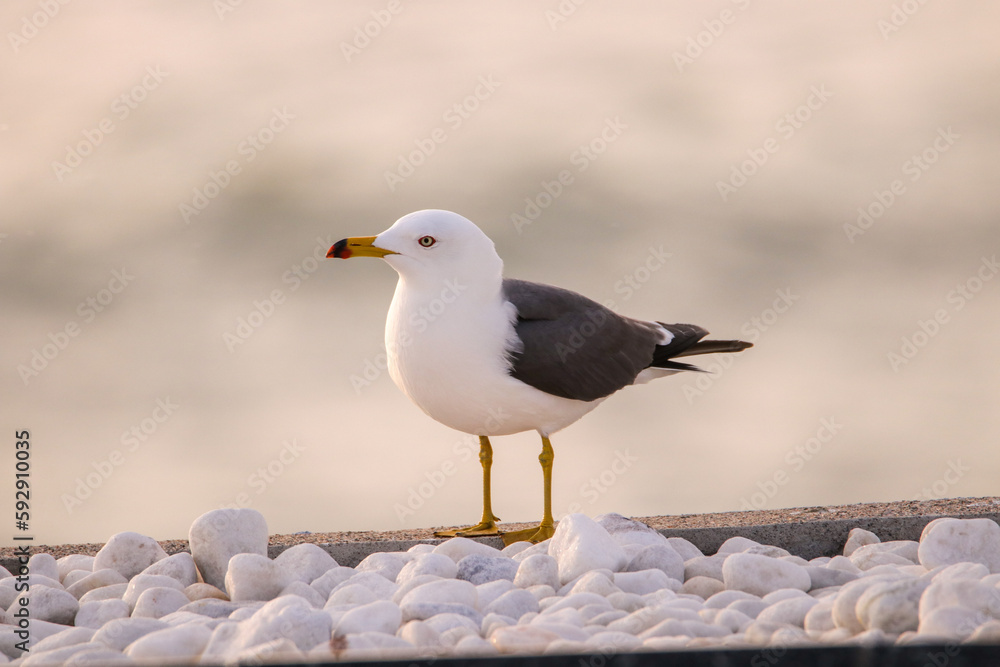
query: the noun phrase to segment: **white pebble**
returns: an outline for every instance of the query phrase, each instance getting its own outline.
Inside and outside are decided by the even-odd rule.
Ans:
[[[633,556],[624,570],[629,572],[640,571],[656,568],[671,578],[680,581],[684,581],[685,565],[683,558],[669,542],[665,540],[661,543],[646,545]],[[697,556],[702,555],[698,552]]]
[[[72,627],[57,633],[48,636],[34,644],[30,650],[33,654],[83,643],[89,642],[95,633],[93,628]]]
[[[556,592],[552,586],[546,585],[534,585],[524,589],[530,592],[541,602],[547,598],[556,596]]]
[[[92,570],[75,570],[68,573],[59,580],[63,587],[67,590],[74,584],[92,574]],[[118,573],[113,570],[108,570],[114,572]]]
[[[684,582],[680,592],[691,595],[696,595],[706,600],[725,590],[725,586],[724,582],[717,578],[704,576],[699,576],[692,577]]]
[[[164,575],[152,575],[140,574],[133,577],[129,582],[122,598],[129,606],[130,610],[134,609],[139,598],[145,590],[156,587],[163,587],[175,589],[183,594],[184,587],[179,582],[172,578]]]
[[[971,643],[1000,644],[1000,620],[992,619],[985,622],[981,625],[968,637],[967,641]]]
[[[852,634],[862,633],[865,629],[858,617],[856,607],[858,601],[869,587],[882,582],[891,581],[899,578],[898,576],[886,575],[875,575],[856,580],[843,586],[834,598],[833,617],[836,627],[846,629]]]
[[[330,570],[338,567],[336,560],[327,552],[319,546],[309,543],[302,543],[283,550],[273,561],[281,566],[291,578],[310,584]]]
[[[472,554],[461,559],[457,564],[456,578],[478,585],[498,580],[504,580],[513,581],[519,566],[517,562],[506,556],[486,556],[479,554]]]
[[[182,591],[168,587],[152,587],[144,590],[136,601],[132,613],[133,618],[151,618],[158,619],[179,609],[190,602]]]
[[[442,635],[454,629],[459,628],[472,631],[477,634],[481,624],[481,620],[478,622],[473,618],[461,614],[451,613],[443,613],[434,616],[426,621],[429,626],[433,628]]]
[[[976,580],[963,578],[951,579],[946,578],[942,580],[935,578],[919,600],[919,616],[921,620],[940,607],[961,606],[995,618],[1000,618],[1000,590]]]
[[[754,620],[745,614],[734,609],[724,608],[725,609],[711,610],[717,612],[711,622],[716,625],[725,628],[730,632],[735,633],[742,633]]]
[[[811,582],[809,575],[802,566],[765,556],[745,553],[737,553],[729,556],[723,565],[723,580],[727,588],[739,590],[761,596],[783,588],[794,588],[805,591],[810,588]]]
[[[577,593],[593,593],[603,597],[610,595],[617,592],[622,592],[620,588],[615,585],[612,579],[613,574],[608,570],[592,570],[580,576],[560,589],[559,595],[567,595]]]
[[[560,587],[558,565],[555,558],[546,554],[537,553],[521,560],[514,580],[515,585],[522,588],[527,588],[537,585],[546,585],[555,588]]]
[[[154,660],[168,662],[179,662],[194,659],[201,655],[211,636],[211,631],[202,625],[191,623],[152,632],[137,640],[128,646],[124,653],[129,657],[140,660]]]
[[[128,604],[119,599],[81,603],[74,621],[75,626],[96,629],[103,627],[107,622],[119,618],[128,618],[131,612]]]
[[[185,552],[181,552],[162,559],[152,564],[143,570],[141,574],[168,576],[178,581],[185,587],[198,583],[198,573],[192,554]]]
[[[963,640],[972,635],[976,628],[989,619],[981,612],[962,606],[945,606],[936,608],[928,614],[921,616],[918,631],[922,635],[929,635],[939,637],[945,637],[955,640]]]
[[[414,556],[407,552],[377,552],[369,555],[360,562],[354,569],[358,572],[369,572],[379,574],[391,582],[396,582],[397,576],[402,569]]]
[[[810,637],[817,638],[824,633],[836,628],[833,617],[834,600],[831,597],[820,601],[809,610],[804,619],[804,628]]]
[[[489,642],[477,635],[468,635],[459,640],[454,647],[456,655],[466,657],[484,657],[496,655],[497,651]]]
[[[613,578],[614,585],[622,591],[642,595],[668,587],[671,578],[660,569],[648,569],[639,571],[614,573]]]
[[[232,601],[268,601],[273,599],[292,582],[292,577],[278,564],[262,555],[250,553],[239,553],[231,557],[224,581],[226,591]]]
[[[155,631],[170,627],[167,623],[161,620],[149,618],[124,618],[112,620],[96,631],[92,639],[93,643],[102,643],[115,650],[122,651],[130,644],[139,638]]]
[[[499,579],[476,586],[478,601],[478,607],[482,609],[490,604],[499,597],[509,591],[515,589],[513,582],[505,579]]]
[[[981,580],[989,576],[989,569],[981,563],[960,562],[950,565],[943,565],[936,568],[930,575],[933,580],[938,581],[942,581],[950,579],[966,579]]]
[[[339,607],[345,605],[355,605],[366,604],[380,599],[370,587],[346,581],[334,588],[326,602],[325,608],[329,609],[335,607]]]
[[[47,553],[36,553],[29,558],[28,563],[28,569],[31,573],[45,576],[58,581],[61,579],[58,565],[54,557]]]
[[[455,603],[465,605],[475,609],[478,605],[478,594],[475,586],[469,582],[455,579],[441,579],[424,584],[413,589],[403,597],[400,603],[401,607],[411,604],[422,603],[436,604],[441,603]]]
[[[634,545],[644,546],[667,544],[666,539],[658,532],[647,525],[615,513],[610,513],[595,517],[594,521],[599,525],[621,546]]]
[[[34,585],[14,599],[7,611],[8,619],[18,615],[22,607],[21,601],[26,602],[27,612],[32,620],[44,621],[64,625],[71,625],[79,608],[79,601],[65,590],[61,590],[42,585]]]
[[[564,584],[593,569],[605,568],[615,572],[620,571],[627,564],[628,560],[622,547],[610,537],[607,531],[593,520],[582,514],[570,514],[560,521],[549,544],[549,554],[555,558],[558,564],[560,582]]]
[[[399,606],[392,602],[383,600],[379,600],[374,602],[356,607],[347,612],[334,623],[333,629],[335,636],[340,636],[371,631],[393,634],[400,628],[402,616]]]
[[[313,588],[308,584],[301,580],[294,580],[279,593],[279,596],[292,595],[297,595],[305,599],[315,609],[323,608],[327,600],[322,596]]]
[[[167,557],[166,553],[153,538],[133,532],[123,532],[112,536],[96,555],[93,564],[94,571],[106,568],[110,568],[116,570],[129,580],[153,563]]]
[[[759,597],[742,591],[734,590],[724,590],[713,595],[707,599],[704,606],[707,608],[714,608],[721,609],[726,607],[739,600],[759,600]]]
[[[417,647],[424,648],[435,648],[441,646],[440,633],[429,625],[424,621],[414,620],[406,623],[399,628],[397,635],[402,639]]]
[[[404,565],[395,578],[395,582],[401,585],[417,576],[428,574],[443,578],[453,578],[457,575],[458,567],[455,561],[446,555],[439,553],[428,552],[416,554]],[[429,545],[417,545],[421,546],[431,546]]]
[[[844,557],[849,557],[859,548],[866,545],[876,544],[881,541],[878,536],[871,532],[860,528],[853,528],[850,532],[844,546],[843,553]]]
[[[710,556],[698,556],[684,562],[684,581],[699,576],[714,578],[723,581],[723,566],[726,560],[731,554],[717,554]]]
[[[859,574],[827,566],[808,565],[803,567],[810,576],[810,590],[820,589],[835,586],[841,586],[858,578]]]
[[[387,600],[391,600],[398,589],[398,585],[389,581],[384,577],[376,573],[370,572],[356,572],[348,579],[341,584],[334,588],[328,601],[328,605],[339,591],[350,586],[359,587],[368,591],[371,597],[365,601],[372,601],[378,599]]]
[[[988,518],[970,519],[939,518],[929,523],[923,530],[920,541],[919,552],[919,561],[925,568],[932,569],[941,565],[948,565],[961,562],[971,562],[984,564],[992,573],[1000,573],[1000,525]]]
[[[263,643],[284,637],[290,639],[300,651],[308,651],[321,642],[329,642],[332,631],[332,619],[327,613],[311,609],[306,601],[296,596],[289,596],[270,601],[257,610],[249,619],[238,625],[238,631],[233,638],[227,653],[239,652]],[[216,629],[216,633],[224,626],[220,625]]]
[[[204,581],[221,589],[225,589],[225,578],[231,558],[236,554],[249,553],[267,557],[268,531],[265,519],[258,511],[251,509],[218,509],[207,512],[196,519],[192,524],[189,531],[189,542],[192,555]]]
[[[862,571],[868,571],[880,565],[896,565],[903,566],[915,564],[916,560],[916,542],[885,542],[858,547],[849,558],[852,563]]]
[[[891,634],[899,634],[903,632],[917,630],[919,622],[918,611],[918,603],[924,592],[930,584],[930,580],[915,578],[904,578],[891,581],[880,582],[867,588],[856,603],[856,611],[859,621],[864,628],[871,630],[879,630]]]
[[[109,568],[105,568],[91,573],[67,587],[67,591],[78,599],[82,598],[85,594],[95,589],[110,585],[117,584],[128,583],[128,580],[119,571]]]
[[[318,578],[309,584],[324,600],[328,599],[331,593],[335,588],[349,579],[354,573],[353,568],[343,567],[338,567],[328,570]]]
[[[456,537],[447,540],[438,545],[434,549],[434,553],[444,554],[452,559],[456,564],[463,558],[469,555],[475,554],[487,556],[501,556],[501,552],[494,548],[467,538],[460,537]]]
[[[484,612],[488,614],[492,613],[510,617],[516,621],[521,618],[524,614],[539,611],[539,604],[535,597],[530,592],[520,589],[513,589],[503,594],[491,602],[485,607]]]
[[[803,627],[806,614],[820,601],[808,596],[795,596],[771,604],[757,615],[756,620]]]
[[[297,664],[304,662],[305,654],[297,648],[294,642],[286,638],[278,638],[254,646],[235,653],[231,658],[232,664],[247,665],[254,665],[274,663]]]
[[[99,587],[84,594],[79,600],[82,605],[87,602],[114,599],[122,599],[128,588],[128,584],[123,583]]]
[[[669,537],[667,540],[668,544],[680,555],[685,562],[690,559],[700,556],[705,555],[699,548],[687,539],[679,537]]]
[[[752,597],[754,598],[738,600],[731,603],[727,608],[741,612],[751,618],[756,618],[760,612],[767,608],[767,603],[756,597]]]
[[[190,601],[195,601],[208,598],[214,598],[222,600],[227,600],[229,599],[225,592],[209,584],[203,582],[199,582],[186,587],[183,591]]]
[[[60,582],[70,571],[79,570],[93,571],[94,556],[79,554],[72,554],[62,557],[56,560],[58,574]]]

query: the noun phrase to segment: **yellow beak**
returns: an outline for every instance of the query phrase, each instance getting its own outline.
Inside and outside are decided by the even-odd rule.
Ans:
[[[394,251],[388,250],[374,245],[375,236],[367,237],[350,237],[339,241],[331,247],[326,256],[328,258],[338,258],[345,259],[356,256],[363,257],[384,257],[391,254],[399,254]]]

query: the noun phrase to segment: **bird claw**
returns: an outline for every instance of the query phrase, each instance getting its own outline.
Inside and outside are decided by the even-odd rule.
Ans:
[[[551,538],[555,530],[555,525],[543,523],[538,526],[523,530],[507,532],[500,534],[506,547],[516,542],[525,541],[535,544]]]
[[[501,534],[496,525],[495,521],[483,521],[476,525],[452,530],[438,531],[434,533],[434,537],[479,537],[500,536]]]

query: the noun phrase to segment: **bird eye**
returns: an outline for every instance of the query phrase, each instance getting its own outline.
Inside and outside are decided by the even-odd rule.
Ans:
[[[417,241],[421,246],[426,248],[434,245],[437,241],[431,236],[423,236]]]

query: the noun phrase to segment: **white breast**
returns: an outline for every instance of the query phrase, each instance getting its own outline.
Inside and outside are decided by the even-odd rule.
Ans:
[[[389,311],[386,326],[386,342],[390,375],[403,392],[428,415],[447,426],[475,435],[504,435],[529,430],[550,434],[568,425],[595,407],[600,401],[587,402],[565,399],[547,394],[510,377],[506,353],[514,334],[515,311],[511,304],[502,299],[498,289],[494,295],[484,295],[454,283],[429,296],[427,290],[408,290],[404,281],[400,279]]]

